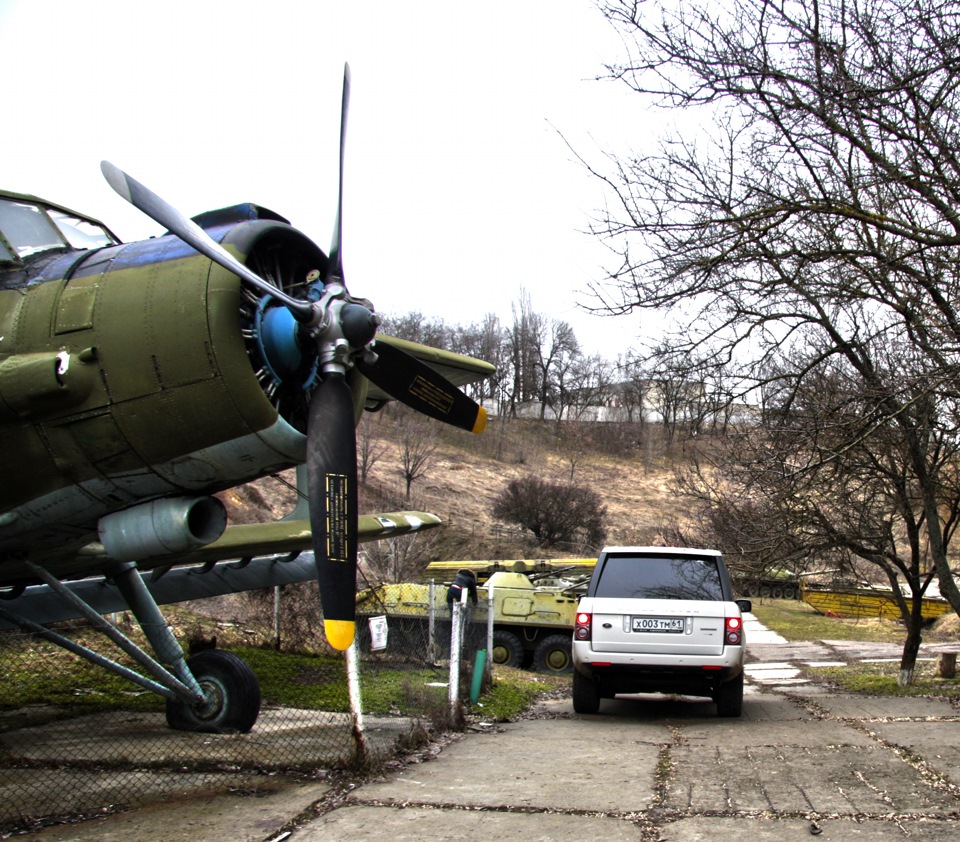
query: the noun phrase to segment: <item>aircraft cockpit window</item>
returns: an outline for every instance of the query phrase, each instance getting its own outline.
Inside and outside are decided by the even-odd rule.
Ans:
[[[83,249],[99,248],[104,246],[116,244],[116,240],[101,227],[90,221],[76,217],[54,209],[49,209],[48,213],[63,235],[74,248]]]
[[[4,199],[0,199],[0,228],[7,242],[11,244],[20,258],[54,248],[64,248],[66,243],[42,208],[38,206],[22,202]]]

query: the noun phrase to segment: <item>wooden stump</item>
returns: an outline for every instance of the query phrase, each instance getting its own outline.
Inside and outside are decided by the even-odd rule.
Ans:
[[[957,652],[942,652],[939,657],[938,676],[942,678],[955,678],[957,670]]]

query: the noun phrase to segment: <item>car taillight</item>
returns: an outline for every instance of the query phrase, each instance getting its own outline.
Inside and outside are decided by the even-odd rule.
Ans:
[[[574,635],[575,640],[585,641],[591,639],[591,630],[592,614],[585,612],[578,612],[576,616]]]
[[[740,645],[742,641],[742,622],[740,617],[727,617],[725,621],[725,632],[724,641],[725,645]]]

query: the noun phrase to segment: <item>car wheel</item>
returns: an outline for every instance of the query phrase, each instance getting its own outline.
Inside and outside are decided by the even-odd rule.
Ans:
[[[524,650],[523,643],[517,635],[511,632],[503,630],[494,630],[493,637],[492,659],[494,664],[518,668],[521,666],[524,656]]]
[[[717,715],[721,717],[740,717],[742,712],[744,681],[742,672],[736,679],[720,685],[715,697],[717,708]]]
[[[549,635],[540,642],[535,650],[533,663],[536,670],[543,673],[554,674],[565,674],[571,672],[572,668],[571,639],[569,635]]]
[[[208,703],[202,708],[193,707],[179,701],[167,700],[166,717],[169,727],[176,730],[212,733],[248,733],[258,718],[261,701],[260,687],[255,675],[246,662],[231,653],[220,650],[201,651],[189,659],[187,665],[203,691]]]
[[[596,682],[574,671],[573,676],[573,708],[576,713],[585,714],[595,714],[599,711],[600,697],[599,688]]]

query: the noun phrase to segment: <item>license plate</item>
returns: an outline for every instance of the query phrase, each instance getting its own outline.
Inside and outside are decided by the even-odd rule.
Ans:
[[[682,633],[684,629],[684,618],[679,618],[635,617],[632,618],[632,632]]]

